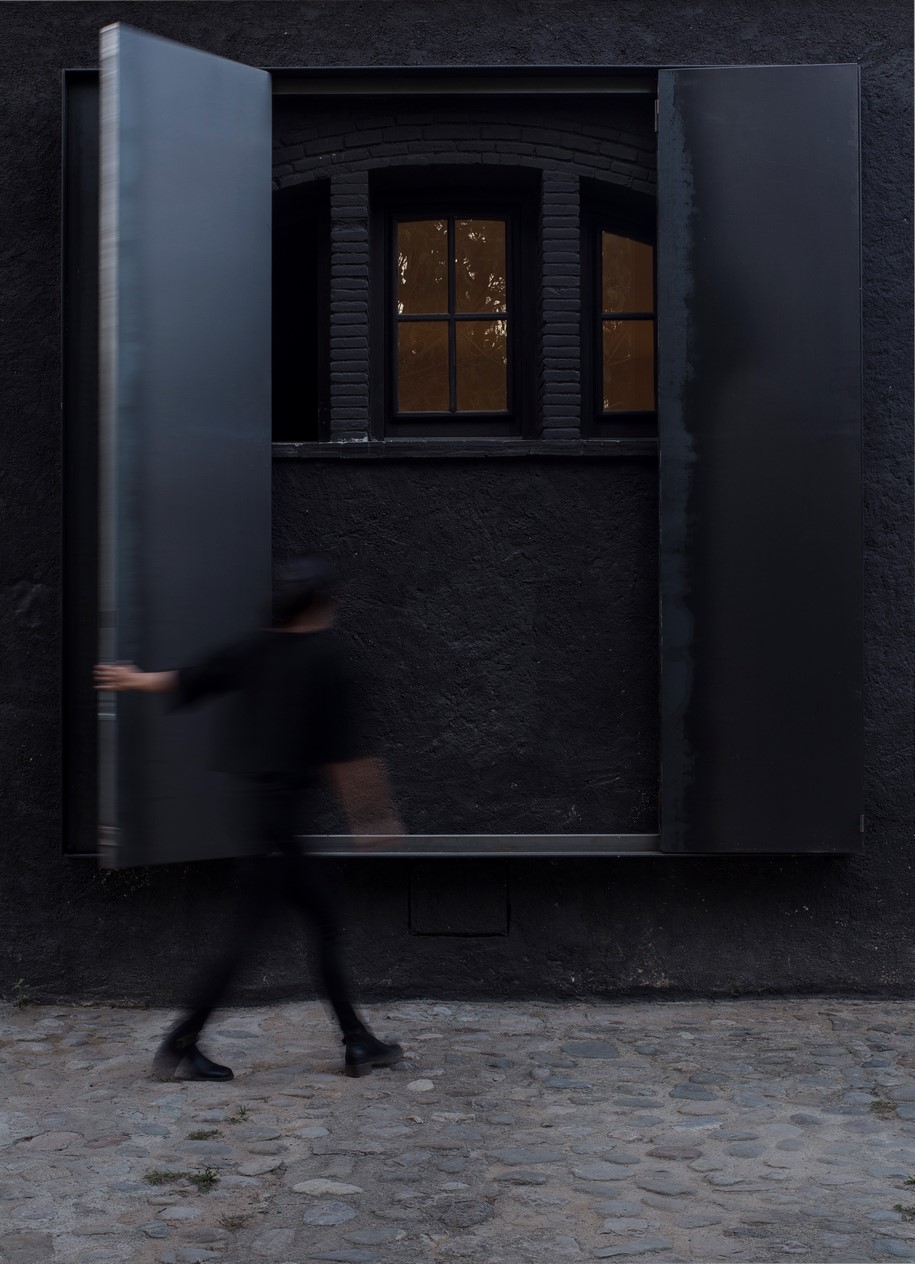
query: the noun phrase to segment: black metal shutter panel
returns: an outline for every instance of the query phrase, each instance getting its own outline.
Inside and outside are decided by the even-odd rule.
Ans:
[[[120,25],[102,31],[101,186],[101,522],[102,654],[155,670],[173,668],[249,630],[269,596],[271,451],[270,380],[271,89],[269,75]],[[212,732],[223,722],[218,709],[171,715],[158,697],[109,694],[102,709],[101,835],[118,866],[231,855],[243,846],[225,775],[219,772]]]
[[[659,86],[659,424],[661,471],[662,757],[662,849],[677,852],[847,852],[859,849],[863,750],[862,685],[861,366],[858,70],[854,65],[669,70],[661,72]]]

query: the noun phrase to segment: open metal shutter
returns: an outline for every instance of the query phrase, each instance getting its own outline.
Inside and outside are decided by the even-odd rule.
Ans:
[[[101,655],[153,670],[171,669],[250,629],[269,595],[271,447],[270,443],[271,95],[269,75],[118,24],[102,31],[100,242]],[[159,697],[104,694],[101,712],[100,813],[106,863],[130,865],[225,856],[239,849],[229,783],[216,769],[213,730],[221,727],[219,708],[170,716]]]
[[[863,729],[862,706],[861,354],[858,70],[855,66],[666,69],[659,78],[659,411],[661,482],[662,740],[662,850],[674,852],[852,852],[860,847]]]

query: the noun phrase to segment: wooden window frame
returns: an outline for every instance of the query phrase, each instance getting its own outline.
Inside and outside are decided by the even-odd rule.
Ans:
[[[464,169],[457,178],[452,174],[444,191],[431,197],[415,190],[415,174],[399,188],[396,173],[381,195],[372,198],[373,243],[371,265],[374,284],[371,323],[373,404],[371,420],[371,439],[528,439],[536,437],[531,357],[526,368],[520,348],[535,340],[539,287],[535,280],[524,281],[521,252],[537,238],[531,224],[540,207],[533,208],[530,190],[502,185],[489,189],[481,176],[478,184],[475,172]],[[401,322],[396,313],[396,226],[401,221],[429,219],[499,219],[506,223],[506,262],[508,342],[507,410],[501,412],[397,413],[397,370],[396,328]],[[471,314],[448,313],[449,330],[457,320],[482,318]],[[454,374],[454,360],[450,360],[450,373]]]

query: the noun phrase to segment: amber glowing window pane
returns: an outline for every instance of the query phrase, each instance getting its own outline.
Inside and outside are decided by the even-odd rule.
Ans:
[[[503,320],[491,321],[461,321],[456,323],[456,355],[457,409],[462,412],[483,411],[492,412],[505,411],[507,407],[507,322]]]
[[[506,226],[504,221],[477,219],[455,220],[454,233],[455,271],[455,310],[460,313],[503,313],[506,309]]]
[[[603,357],[603,411],[628,411],[651,410],[655,409],[654,322],[650,320],[604,320],[602,331]]]
[[[397,314],[443,314],[448,312],[448,220],[419,220],[400,222],[397,227]]]
[[[648,244],[608,232],[602,232],[602,311],[606,313],[654,312],[653,257],[653,247]]]
[[[401,322],[398,327],[398,411],[403,413],[444,412],[449,411],[449,371],[448,324],[444,321],[425,321],[421,322]]]

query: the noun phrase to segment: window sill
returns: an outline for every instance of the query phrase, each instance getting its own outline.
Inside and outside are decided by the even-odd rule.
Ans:
[[[612,439],[528,440],[497,438],[443,438],[330,441],[326,442],[276,443],[272,445],[274,460],[325,459],[447,459],[567,457],[580,458],[658,457],[658,442],[656,438],[639,437]]]

